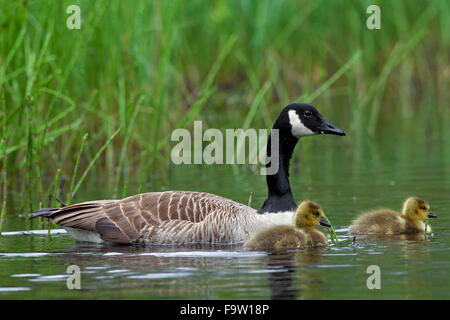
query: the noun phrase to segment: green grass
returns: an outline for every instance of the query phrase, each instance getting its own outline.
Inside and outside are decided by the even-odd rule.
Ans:
[[[329,220],[325,214],[323,214],[324,218],[329,222],[330,226],[331,227],[325,229],[328,229],[328,234],[329,232],[330,239],[333,244],[339,243],[339,240],[337,235],[336,232],[335,232],[330,220]]]
[[[77,191],[90,179],[105,178],[117,197],[135,191],[128,180],[133,177],[133,185],[142,186],[154,177],[167,178],[171,132],[178,127],[190,128],[194,119],[203,119],[205,127],[230,128],[246,127],[268,128],[281,108],[289,102],[302,100],[315,104],[321,112],[348,124],[345,129],[361,134],[376,135],[393,116],[407,119],[424,113],[435,118],[448,113],[450,25],[450,4],[447,0],[421,1],[230,1],[104,1],[60,1],[42,0],[18,1],[0,0],[0,86],[3,90],[1,132],[2,218],[6,215],[6,189],[16,190],[21,194],[20,211],[25,212],[46,205],[59,168],[61,182],[70,181],[61,187],[63,200],[72,201]],[[367,15],[365,11],[370,3],[381,6],[382,30],[368,30],[365,26]],[[67,30],[65,9],[72,4],[81,6],[82,30]]]

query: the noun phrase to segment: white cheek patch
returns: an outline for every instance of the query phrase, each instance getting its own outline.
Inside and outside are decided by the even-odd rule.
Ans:
[[[288,114],[290,123],[292,128],[291,131],[292,135],[297,138],[302,138],[300,137],[307,136],[315,135],[318,134],[314,132],[305,126],[302,122],[295,110],[289,110]]]

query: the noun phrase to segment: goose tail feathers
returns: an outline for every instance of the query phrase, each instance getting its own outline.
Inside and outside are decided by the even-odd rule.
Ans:
[[[31,219],[38,217],[51,218],[53,218],[53,214],[58,210],[61,208],[41,208],[30,214],[29,217]]]

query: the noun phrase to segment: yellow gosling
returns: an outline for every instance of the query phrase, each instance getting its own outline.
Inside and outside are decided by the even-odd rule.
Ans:
[[[330,227],[329,223],[324,217],[322,208],[316,203],[307,199],[299,205],[294,216],[294,227],[284,225],[276,226],[263,230],[251,236],[244,245],[244,248],[248,250],[257,250],[276,251],[281,250],[302,248],[309,243],[313,246],[326,246],[328,243],[326,236],[322,233],[313,227],[319,225]]]
[[[409,197],[404,201],[403,208],[401,213],[388,209],[377,209],[363,214],[356,219],[349,228],[349,234],[381,234],[386,235],[407,234],[424,233],[425,227],[425,223],[424,222],[426,218],[438,218],[430,209],[430,206],[427,201],[417,197]],[[431,227],[429,225],[426,232],[431,233]]]

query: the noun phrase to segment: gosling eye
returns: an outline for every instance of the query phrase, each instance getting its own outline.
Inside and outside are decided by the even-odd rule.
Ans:
[[[425,206],[421,206],[420,209],[424,211],[428,211],[427,210]]]
[[[318,216],[320,216],[320,213],[318,211],[314,211],[313,214],[313,215]]]
[[[303,116],[307,118],[311,118],[312,114],[313,113],[309,110],[305,110],[307,111],[304,111]]]

